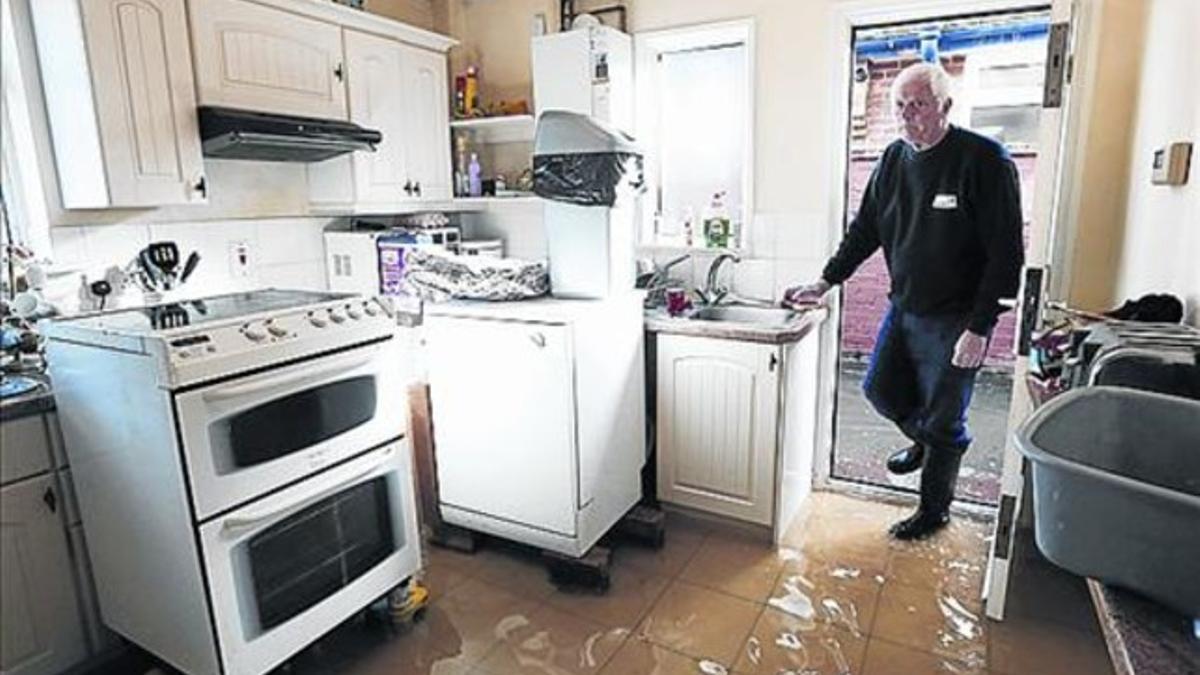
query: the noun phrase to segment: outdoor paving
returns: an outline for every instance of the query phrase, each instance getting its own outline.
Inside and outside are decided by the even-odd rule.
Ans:
[[[862,394],[861,386],[866,367],[864,362],[843,358],[838,391],[837,429],[833,476],[916,490],[918,473],[897,477],[886,471],[885,460],[890,452],[909,443],[892,424],[874,412]],[[958,485],[958,497],[994,505],[998,501],[1008,410],[1012,387],[1011,373],[999,371],[982,371],[978,378],[967,423],[975,440],[964,457]]]

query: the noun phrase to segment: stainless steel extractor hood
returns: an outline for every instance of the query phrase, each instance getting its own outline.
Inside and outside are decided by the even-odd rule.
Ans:
[[[383,136],[378,130],[367,129],[347,121],[293,116],[212,106],[202,106],[198,108],[200,129],[204,156],[226,159],[297,162],[316,162],[354,151],[373,151]]]

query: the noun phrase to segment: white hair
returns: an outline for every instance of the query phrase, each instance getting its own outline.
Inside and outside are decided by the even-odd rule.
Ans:
[[[898,74],[893,83],[891,93],[893,101],[898,94],[901,86],[914,80],[927,82],[932,93],[939,103],[943,104],[950,99],[951,89],[950,77],[940,65],[927,62],[919,62],[906,67]]]

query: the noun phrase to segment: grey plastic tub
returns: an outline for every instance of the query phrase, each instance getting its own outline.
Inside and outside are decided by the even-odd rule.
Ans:
[[[1036,541],[1043,554],[1054,563],[1074,573],[1133,590],[1192,617],[1200,615],[1200,401],[1123,388],[1099,386],[1071,391],[1052,400],[1029,417],[1016,431],[1016,446],[1031,461]]]

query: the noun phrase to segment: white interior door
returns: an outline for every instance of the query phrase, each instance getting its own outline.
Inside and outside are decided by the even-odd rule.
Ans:
[[[575,430],[574,389],[569,327],[565,326],[476,319],[433,317],[428,322],[429,377],[440,503],[483,515],[568,536],[575,536],[578,472]]]
[[[1051,0],[1051,31],[1046,62],[1045,93],[1040,117],[1038,170],[1036,177],[1033,212],[1020,295],[1017,302],[1018,322],[1017,351],[1013,369],[1013,383],[1001,484],[1001,496],[984,589],[987,615],[996,620],[1003,619],[1017,524],[1020,513],[1025,480],[1025,461],[1013,443],[1013,430],[1035,409],[1025,382],[1029,369],[1029,336],[1040,327],[1042,311],[1055,258],[1055,231],[1063,226],[1060,220],[1066,130],[1070,111],[1071,75],[1069,71],[1076,52],[1073,47],[1078,41],[1077,29],[1083,23],[1076,20],[1073,0]]]

